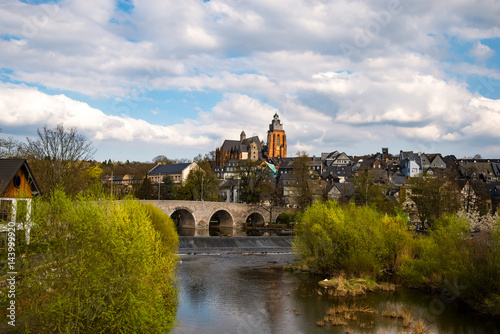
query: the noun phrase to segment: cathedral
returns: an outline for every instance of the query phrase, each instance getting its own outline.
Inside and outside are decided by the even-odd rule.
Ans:
[[[249,159],[254,161],[261,160],[266,160],[270,158],[283,158],[287,157],[287,145],[285,132],[279,118],[277,112],[274,116],[269,128],[267,136],[267,144],[259,140],[258,136],[247,138],[244,130],[240,135],[240,140],[225,140],[223,144],[220,148],[216,148],[216,166],[223,166],[230,160],[236,159],[239,160],[245,160]]]

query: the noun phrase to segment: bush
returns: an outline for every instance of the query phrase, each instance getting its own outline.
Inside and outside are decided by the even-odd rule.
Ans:
[[[319,272],[326,273],[332,273],[336,271],[342,271],[352,276],[364,276],[373,277],[379,274],[382,269],[394,271],[401,262],[400,257],[404,255],[408,246],[412,241],[412,237],[407,230],[406,223],[399,217],[391,217],[380,214],[375,209],[368,207],[359,207],[352,204],[340,205],[336,202],[327,202],[325,203],[316,203],[299,216],[296,228],[296,237],[294,241],[294,248],[301,260],[310,266],[314,264]]]
[[[500,275],[500,252],[499,241],[495,233],[491,235],[485,233],[481,239],[472,239],[470,233],[470,223],[462,216],[445,214],[435,221],[434,226],[428,237],[421,237],[416,240],[413,257],[407,259],[398,272],[401,277],[406,282],[412,286],[425,287],[447,291],[455,297],[459,297],[478,310],[495,314],[500,314],[500,283],[498,279]]]
[[[29,253],[27,264],[23,270],[20,291],[21,314],[26,321],[26,331],[35,333],[146,333],[163,333],[172,329],[175,318],[178,295],[175,278],[177,258],[173,251],[178,245],[177,235],[173,233],[171,219],[151,208],[146,208],[137,201],[96,201],[82,196],[75,202],[70,201],[61,191],[55,190],[48,201],[37,203],[34,216],[36,227],[32,231],[32,239],[35,244],[48,241],[47,251],[42,254]]]

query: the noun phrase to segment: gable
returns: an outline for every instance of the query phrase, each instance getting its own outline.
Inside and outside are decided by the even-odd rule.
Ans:
[[[0,196],[8,198],[16,197],[27,198],[31,198],[35,194],[42,194],[26,160],[24,159],[0,159]]]

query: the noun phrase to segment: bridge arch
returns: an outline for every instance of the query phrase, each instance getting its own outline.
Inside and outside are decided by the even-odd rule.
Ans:
[[[288,224],[293,221],[293,218],[294,216],[287,212],[281,212],[276,218],[276,223],[281,224]]]
[[[234,220],[232,214],[227,211],[223,209],[219,209],[211,214],[209,220],[209,226],[232,227],[234,226]]]
[[[258,212],[252,212],[252,213],[248,215],[246,219],[246,223],[250,225],[261,224],[262,224],[266,221],[265,220],[262,214]]]
[[[183,207],[177,207],[179,208],[175,208],[174,212],[170,215],[178,227],[187,228],[195,228],[196,226],[196,220],[194,216],[192,211],[187,208]]]
[[[213,221],[222,225],[222,227],[238,228],[243,226],[247,222],[249,218],[261,222],[261,216],[264,222],[269,220],[275,221],[278,215],[284,212],[290,212],[290,216],[293,217],[292,209],[279,207],[273,208],[271,217],[269,217],[269,213],[258,205],[252,205],[237,203],[214,202],[206,201],[165,200],[141,200],[142,203],[151,203],[168,215],[181,227],[189,229],[198,229],[209,230],[210,220],[216,214]]]

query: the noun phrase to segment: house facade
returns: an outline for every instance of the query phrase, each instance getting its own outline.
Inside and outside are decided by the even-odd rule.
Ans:
[[[32,172],[26,160],[24,159],[0,159],[0,247],[5,247],[8,228],[13,227],[17,230],[24,230],[27,243],[29,243],[29,235],[31,227],[30,217],[31,213],[32,198],[41,194],[40,189]]]
[[[180,184],[184,182],[191,171],[199,169],[199,165],[195,162],[190,163],[172,164],[166,165],[159,163],[154,167],[147,173],[147,178],[153,183],[157,184],[162,182],[165,176],[169,176],[175,184]]]

